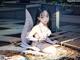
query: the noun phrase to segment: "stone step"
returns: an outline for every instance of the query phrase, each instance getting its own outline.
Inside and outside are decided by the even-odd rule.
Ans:
[[[21,52],[23,49],[24,51],[24,49],[20,47],[16,47],[15,45],[9,44],[10,45],[2,46],[0,48],[0,52],[2,50],[3,51],[7,50],[8,51],[12,51]]]
[[[0,30],[0,35],[8,35],[17,34],[21,33],[22,29],[7,29],[5,30]]]
[[[31,14],[35,16],[34,14],[35,14],[37,9],[38,8],[42,5],[40,4],[31,4],[29,5],[25,5],[25,7],[21,7],[15,6],[17,7],[0,7],[0,18],[9,19],[25,19],[25,10],[28,9],[31,13]],[[30,10],[32,9],[33,9],[33,10]],[[33,11],[34,10],[34,13],[33,12]],[[10,4],[10,6],[11,6],[11,5]]]
[[[0,36],[0,41],[8,42],[13,43],[15,43],[21,41],[21,39],[16,37],[4,36]]]
[[[4,7],[0,8],[0,18],[9,19],[24,19],[25,17],[25,9],[23,8],[16,7],[18,8],[14,7],[16,8],[10,7],[12,8],[8,7]]]
[[[76,32],[80,33],[80,27],[79,26],[67,25],[65,26],[61,26],[60,30],[65,31],[69,31]]]
[[[80,19],[79,21],[80,17],[80,16],[72,15],[62,15],[61,17],[61,21],[65,22],[76,23],[80,23]]]
[[[18,2],[16,1],[5,1],[2,3],[8,3],[6,4],[10,3],[13,4]]]
[[[79,50],[80,52],[80,36],[79,38],[72,40],[64,42],[63,45],[71,47]]]
[[[7,7],[0,7],[0,11],[12,11],[17,10],[21,10],[24,9],[19,7],[19,8],[14,7],[16,8],[12,7],[13,8]]]

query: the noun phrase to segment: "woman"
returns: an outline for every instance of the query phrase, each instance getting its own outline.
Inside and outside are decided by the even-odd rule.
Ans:
[[[56,48],[52,46],[53,42],[48,38],[51,34],[51,30],[47,27],[50,25],[48,25],[50,21],[49,18],[49,14],[47,10],[41,10],[39,9],[38,13],[36,19],[37,17],[37,25],[35,22],[35,25],[30,32],[28,36],[26,36],[27,39],[31,41],[32,41],[32,42],[31,46],[35,48],[32,49],[35,50],[40,51],[48,53],[53,53],[51,52],[55,50],[56,52]],[[49,48],[49,49],[48,50],[48,48]]]

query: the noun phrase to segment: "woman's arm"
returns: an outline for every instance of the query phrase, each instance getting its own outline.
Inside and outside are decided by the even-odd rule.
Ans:
[[[45,41],[48,43],[53,44],[53,45],[59,43],[57,40],[52,41],[51,39],[47,37]]]
[[[27,39],[31,41],[37,41],[39,40],[33,37],[36,33],[37,29],[36,27],[37,26],[33,27],[31,31],[29,32],[28,36],[26,36]]]

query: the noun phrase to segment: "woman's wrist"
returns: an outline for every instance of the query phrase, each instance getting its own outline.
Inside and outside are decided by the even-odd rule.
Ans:
[[[28,40],[33,41],[37,41],[39,40],[33,37],[26,37]]]

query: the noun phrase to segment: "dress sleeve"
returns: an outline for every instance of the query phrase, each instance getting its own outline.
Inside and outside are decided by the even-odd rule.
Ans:
[[[28,36],[32,36],[36,34],[37,27],[35,27],[37,26],[33,27]]]
[[[26,36],[27,39],[33,41],[37,41],[39,40],[33,37],[36,33],[37,29],[36,25],[35,28],[34,26],[30,32],[29,32],[28,36]]]

